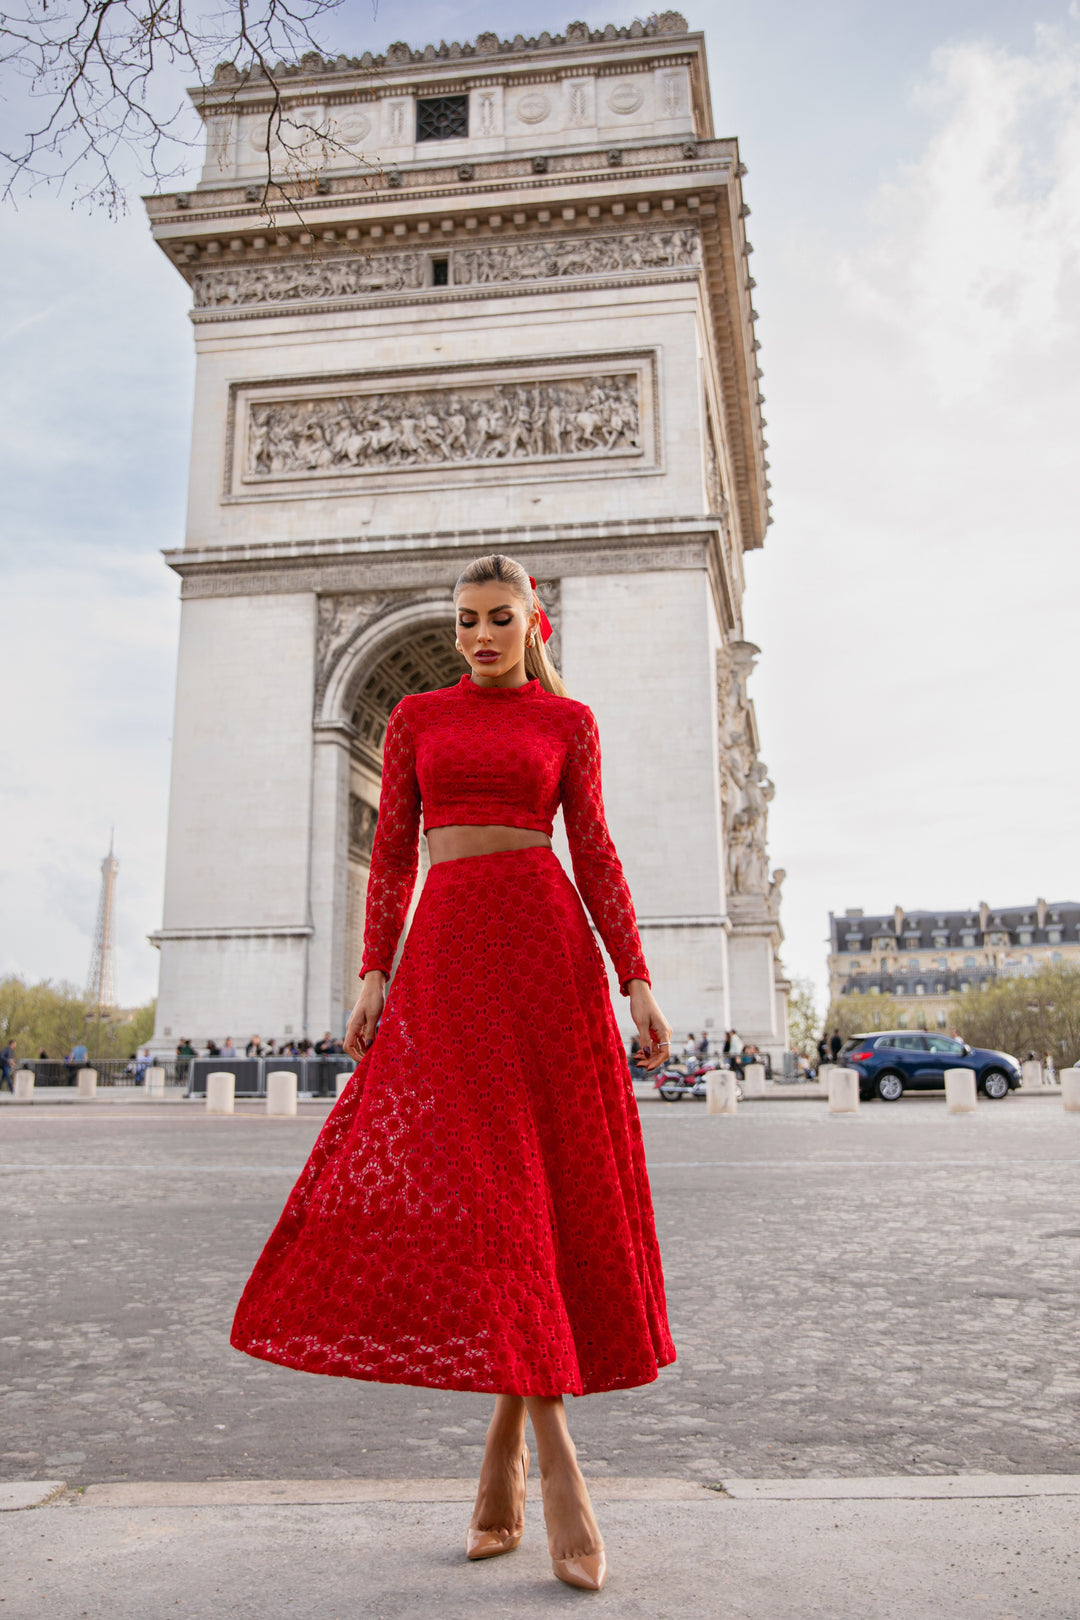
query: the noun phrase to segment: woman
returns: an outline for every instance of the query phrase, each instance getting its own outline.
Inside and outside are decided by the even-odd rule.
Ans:
[[[244,1291],[231,1341],[249,1354],[317,1373],[496,1394],[466,1551],[473,1560],[512,1551],[521,1541],[527,1474],[526,1415],[534,1426],[553,1572],[569,1585],[598,1590],[607,1575],[603,1545],[569,1434],[562,1397],[642,1385],[674,1359],[638,1117],[601,959],[578,895],[550,848],[553,814],[561,802],[578,887],[612,958],[638,1031],[644,1068],[655,1069],[670,1050],[671,1030],[652,995],[630,897],[604,818],[596,724],[588,708],[569,699],[543,648],[550,630],[528,574],[498,554],[472,563],[455,586],[457,645],[470,668],[458,686],[405,698],[387,724],[380,808],[369,879],[361,993],[348,1022],[345,1048],[358,1062]],[[415,883],[421,806],[432,865],[388,997],[386,988]]]

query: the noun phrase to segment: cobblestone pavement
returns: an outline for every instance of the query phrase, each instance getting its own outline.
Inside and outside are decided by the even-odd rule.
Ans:
[[[1080,1284],[1080,1116],[1065,1116],[1058,1100],[1015,1097],[954,1119],[937,1096],[869,1106],[856,1117],[831,1119],[817,1102],[746,1104],[736,1119],[707,1117],[699,1104],[641,1105],[680,1361],[649,1388],[571,1402],[571,1420],[587,1470],[597,1475],[743,1476],[1080,1471],[1080,1370],[1077,1355]],[[462,1476],[476,1469],[489,1399],[303,1375],[241,1357],[226,1342],[235,1301],[326,1112],[315,1104],[297,1120],[269,1120],[255,1110],[216,1120],[181,1104],[6,1108],[0,1114],[0,1402],[0,1477],[69,1480]]]

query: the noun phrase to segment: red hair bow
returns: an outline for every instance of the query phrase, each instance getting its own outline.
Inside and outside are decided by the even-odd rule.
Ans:
[[[529,575],[529,582],[534,594],[535,604],[539,611],[539,623],[542,640],[545,644],[552,636],[552,626],[547,616],[535,595],[537,588],[536,579]]]

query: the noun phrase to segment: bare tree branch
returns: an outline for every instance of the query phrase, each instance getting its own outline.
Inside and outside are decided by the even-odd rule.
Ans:
[[[265,84],[268,101],[265,178],[261,189],[264,209],[271,214],[274,200],[295,208],[290,186],[277,183],[275,172],[294,183],[310,177],[337,150],[364,162],[327,128],[318,129],[290,117],[281,86],[287,60],[322,52],[315,29],[343,0],[227,0],[217,13],[192,13],[181,0],[18,0],[18,9],[0,13],[0,70],[9,81],[22,84],[30,101],[42,110],[27,134],[0,148],[0,197],[11,201],[42,186],[68,187],[77,201],[118,213],[126,208],[124,158],[134,151],[143,177],[158,188],[184,173],[198,138],[188,131],[185,98],[168,107],[163,77],[169,70],[193,75],[206,89],[201,110],[227,110],[230,94],[255,81]]]

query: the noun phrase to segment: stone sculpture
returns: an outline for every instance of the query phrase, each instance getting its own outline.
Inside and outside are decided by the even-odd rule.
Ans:
[[[595,458],[642,453],[638,374],[634,372],[586,378],[366,393],[258,402],[249,407],[244,476],[249,481],[395,468],[430,468],[448,464],[513,462],[541,458]]]
[[[485,284],[607,274],[623,271],[696,267],[701,263],[700,237],[694,229],[676,229],[665,231],[648,231],[576,240],[487,243],[455,252],[453,280],[455,285]]]

